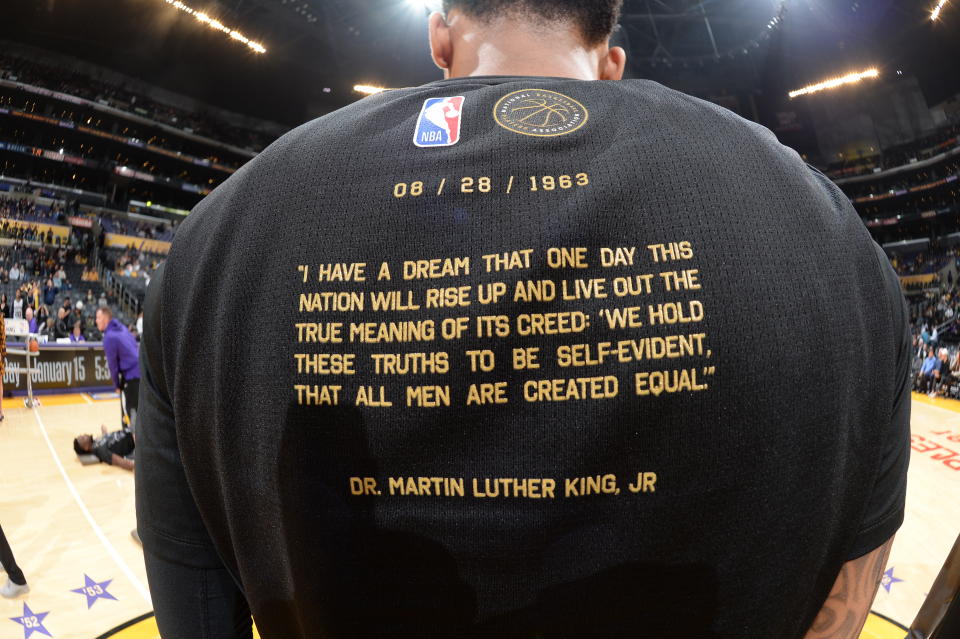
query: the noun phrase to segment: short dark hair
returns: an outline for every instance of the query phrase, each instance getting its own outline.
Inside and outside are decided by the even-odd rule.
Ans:
[[[78,456],[80,455],[89,454],[89,451],[84,450],[81,446],[79,442],[79,436],[73,440],[73,447],[75,452]]]
[[[458,8],[471,16],[482,20],[512,12],[543,21],[572,21],[579,27],[588,45],[597,45],[610,37],[619,19],[623,0],[443,0],[442,8],[445,15],[453,8]]]

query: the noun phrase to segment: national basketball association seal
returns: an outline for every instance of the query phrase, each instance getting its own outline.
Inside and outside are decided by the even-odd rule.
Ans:
[[[528,136],[543,137],[551,137],[569,134],[580,128],[587,122],[589,115],[587,109],[579,102],[563,94],[543,89],[528,89],[512,92],[502,97],[495,105],[493,115],[498,125],[512,132]]]

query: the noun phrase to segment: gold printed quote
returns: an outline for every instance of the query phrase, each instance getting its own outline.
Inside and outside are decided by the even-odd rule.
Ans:
[[[642,246],[578,247],[525,248],[468,256],[430,257],[423,259],[298,265],[294,356],[294,400],[301,406],[352,406],[384,410],[440,410],[450,407],[480,407],[515,403],[607,401],[627,394],[642,401],[707,390],[714,371],[707,334],[701,329],[706,310],[700,296],[703,286],[690,241],[675,241]],[[473,479],[438,477],[351,478],[349,489],[353,495],[422,495],[547,498],[620,493],[620,485],[612,474],[583,478],[499,478]],[[633,493],[655,491],[656,473],[642,472],[623,486]],[[472,382],[453,390],[446,377]],[[497,381],[499,371],[510,371],[510,380]],[[552,346],[536,345],[546,339]]]

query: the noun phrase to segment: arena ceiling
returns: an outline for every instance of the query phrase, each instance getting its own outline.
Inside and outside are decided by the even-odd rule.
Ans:
[[[0,37],[76,56],[227,109],[294,125],[360,98],[351,88],[359,83],[393,87],[418,85],[441,77],[429,60],[424,7],[408,0],[183,0],[265,45],[267,54],[258,54],[160,0],[6,0]],[[960,78],[951,62],[960,59],[960,5],[945,13],[939,24],[930,24],[928,1],[919,0],[625,0],[624,15],[615,38],[629,53],[628,77],[647,77],[684,90],[714,91],[747,87],[758,94],[782,97],[787,90],[857,67],[878,65],[889,73],[899,69],[918,77],[931,104],[960,91]]]

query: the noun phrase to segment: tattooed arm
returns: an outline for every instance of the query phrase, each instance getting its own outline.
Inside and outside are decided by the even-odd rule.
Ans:
[[[829,595],[804,639],[855,639],[859,636],[881,581],[893,540],[892,536],[887,542],[868,554],[844,564]]]

